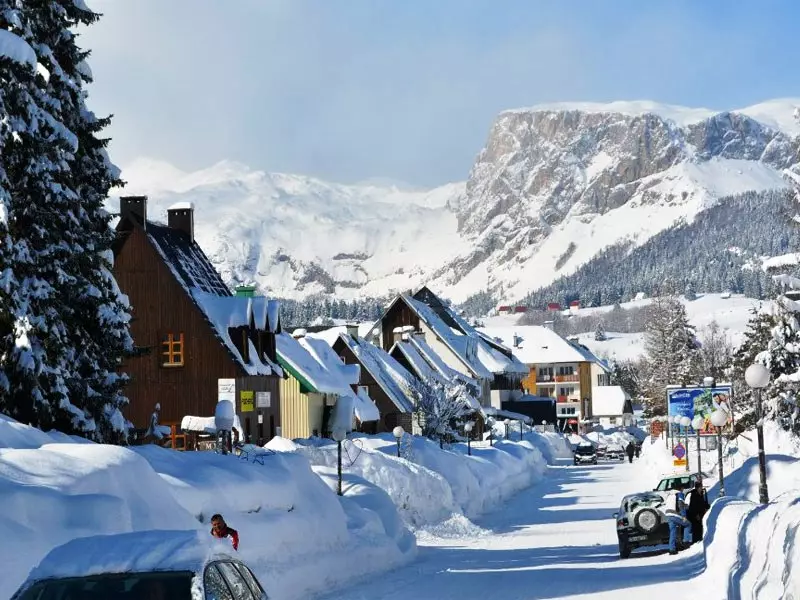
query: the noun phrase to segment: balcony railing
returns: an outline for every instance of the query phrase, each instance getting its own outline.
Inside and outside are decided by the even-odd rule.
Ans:
[[[553,382],[554,380],[554,376],[550,374],[538,374],[537,373],[536,378],[537,383],[546,383]]]
[[[555,382],[579,382],[579,376],[576,374],[571,374],[569,375],[555,375]]]
[[[557,403],[580,403],[580,400],[577,398],[573,398],[568,396],[562,395],[558,395],[557,397],[556,395]]]

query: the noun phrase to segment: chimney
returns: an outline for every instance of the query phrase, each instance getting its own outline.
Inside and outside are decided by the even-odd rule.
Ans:
[[[307,334],[307,330],[303,328],[298,328],[293,331],[291,335],[292,335],[292,337],[296,339],[300,339],[304,338]]]
[[[358,338],[359,329],[358,324],[354,323],[347,323],[345,326],[347,335],[354,339]]]
[[[393,342],[398,342],[402,341],[404,333],[405,333],[404,328],[405,327],[395,327],[393,330]]]
[[[120,198],[120,215],[121,219],[132,218],[142,225],[143,228],[146,228],[147,214],[147,196],[125,196]]]
[[[168,221],[168,228],[181,231],[188,236],[192,243],[194,240],[194,226],[193,215],[194,211],[192,203],[182,202],[173,205],[167,209]]]

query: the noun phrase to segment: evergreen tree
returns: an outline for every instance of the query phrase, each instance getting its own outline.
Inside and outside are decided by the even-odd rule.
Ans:
[[[648,309],[648,317],[644,339],[645,351],[644,376],[645,380],[644,389],[646,396],[645,408],[650,415],[666,414],[666,386],[671,385],[685,385],[697,380],[697,360],[698,346],[693,327],[689,324],[685,308],[681,302],[673,296],[654,298]]]
[[[700,374],[704,377],[708,376],[712,377],[717,381],[722,381],[728,378],[733,359],[733,348],[730,338],[715,320],[702,330],[701,335],[699,354],[700,362]]]
[[[697,297],[695,288],[693,283],[691,281],[686,284],[684,295],[685,299],[689,301],[694,301]]]
[[[597,341],[606,341],[607,337],[602,320],[597,325],[594,335],[594,339]]]

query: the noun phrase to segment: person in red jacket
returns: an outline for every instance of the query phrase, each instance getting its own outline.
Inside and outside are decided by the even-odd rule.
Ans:
[[[239,539],[238,531],[227,525],[221,514],[214,514],[211,519],[211,523],[212,527],[211,531],[211,535],[217,538],[222,538],[231,537],[233,549],[238,551]]]

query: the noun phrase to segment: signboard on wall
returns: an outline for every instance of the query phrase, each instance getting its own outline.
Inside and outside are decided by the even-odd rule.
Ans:
[[[728,384],[721,384],[711,388],[692,386],[683,387],[673,386],[668,386],[666,390],[668,413],[669,417],[680,416],[687,416],[691,420],[698,414],[703,417],[704,423],[700,431],[700,435],[716,435],[716,430],[712,425],[710,419],[712,413],[719,408],[723,408],[730,414],[732,410],[732,386]],[[690,433],[695,434],[694,428],[690,428]],[[727,428],[731,426],[730,419]]]
[[[240,404],[242,413],[249,412],[253,412],[254,408],[254,392],[251,390],[242,390],[240,393]]]
[[[235,379],[218,379],[218,401],[227,400],[235,405],[236,398],[235,393]]]
[[[271,405],[271,392],[267,391],[255,391],[256,405],[257,408],[269,408]]]

